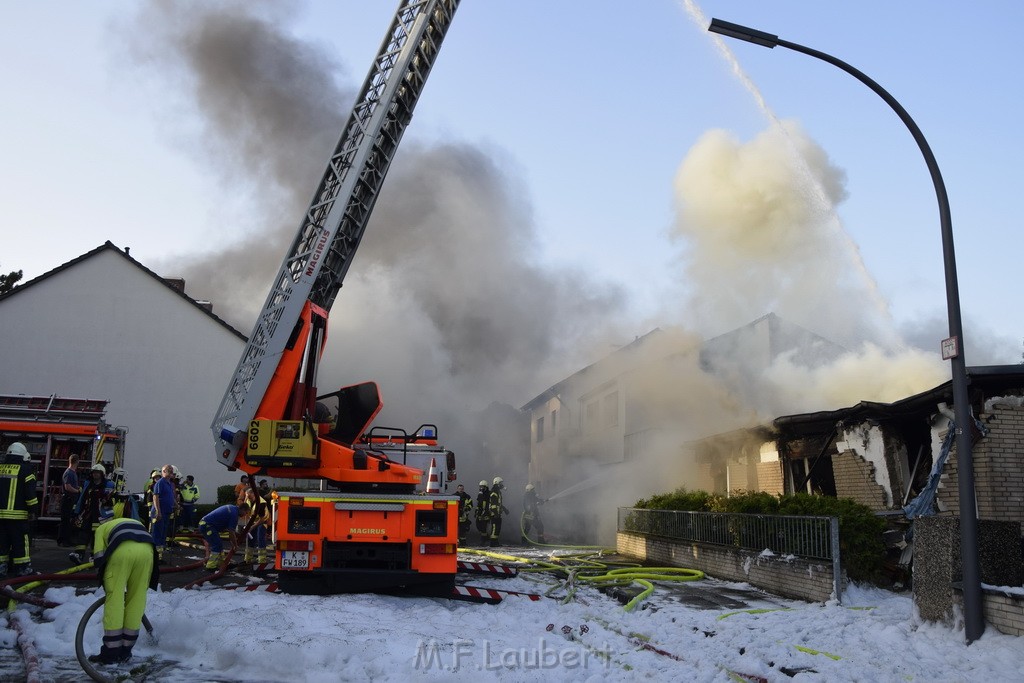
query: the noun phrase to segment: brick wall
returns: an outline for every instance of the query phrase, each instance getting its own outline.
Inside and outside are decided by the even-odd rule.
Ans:
[[[889,508],[885,489],[875,481],[874,472],[875,466],[851,450],[846,450],[832,458],[837,497],[842,498],[850,498],[876,511],[881,511]]]
[[[728,462],[728,482],[729,492],[741,491],[756,490],[756,483],[749,481],[749,469],[745,459],[740,462],[732,461]],[[751,487],[752,482],[755,486]]]
[[[979,519],[1024,522],[1024,432],[1024,407],[1001,404],[996,404],[987,412],[981,414],[979,419],[989,430],[988,435],[976,441],[972,449],[972,458],[974,466],[976,499]],[[942,474],[937,498],[941,512],[950,515],[959,515],[958,479],[958,467],[957,452],[954,444]]]
[[[648,562],[699,570],[712,577],[725,580],[745,582],[775,594],[815,602],[825,602],[833,597],[833,574],[831,565],[799,559],[785,559],[778,557],[763,557],[754,552],[711,545],[690,543],[627,533],[617,532],[617,552]]]
[[[995,589],[987,589],[983,589],[982,603],[985,619],[998,630],[1003,633],[1011,635],[1024,636],[1024,595],[1018,594],[1013,594]]]
[[[755,490],[763,491],[772,494],[784,494],[784,482],[781,464],[778,460],[771,462],[757,463],[757,486]]]
[[[982,421],[990,430],[989,435],[978,442],[972,450],[975,463],[976,500],[980,519],[1024,522],[1024,451],[1021,446],[1024,441],[1024,408],[1018,406],[994,405],[990,413],[982,415]]]

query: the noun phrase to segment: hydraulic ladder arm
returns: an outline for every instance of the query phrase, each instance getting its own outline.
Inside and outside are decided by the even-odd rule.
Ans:
[[[326,336],[326,315],[334,301],[358,247],[390,165],[457,8],[460,0],[402,0],[357,99],[340,139],[252,331],[211,426],[218,461],[231,468],[242,464],[249,423],[256,417],[275,420],[304,418],[310,411],[315,397],[315,371]],[[275,386],[296,385],[288,391],[268,392],[273,381]],[[305,347],[301,354],[286,354],[298,343]]]

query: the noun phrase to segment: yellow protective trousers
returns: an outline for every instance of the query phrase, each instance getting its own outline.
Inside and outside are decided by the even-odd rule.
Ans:
[[[103,625],[105,632],[120,631],[139,631],[146,604],[148,588],[153,568],[153,549],[149,544],[125,540],[117,547],[107,561],[103,583],[106,599],[104,605]]]

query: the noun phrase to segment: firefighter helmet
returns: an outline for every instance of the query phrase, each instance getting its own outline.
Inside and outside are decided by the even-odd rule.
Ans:
[[[91,471],[97,471],[101,472],[106,477],[106,470],[102,463],[96,463],[91,467]]]
[[[8,455],[12,455],[19,456],[25,460],[29,460],[30,455],[25,445],[20,442],[13,442],[8,447],[6,453]]]
[[[525,488],[525,489],[527,492],[535,490],[533,489],[535,488],[533,484],[527,484]]]
[[[480,487],[488,487],[488,484],[486,480],[482,480],[479,484]]]
[[[492,486],[496,487],[502,485],[503,485],[503,479],[499,476],[498,476],[493,479]]]

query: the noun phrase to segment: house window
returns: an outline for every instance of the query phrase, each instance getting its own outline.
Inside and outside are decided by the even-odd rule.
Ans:
[[[616,391],[604,397],[603,418],[603,423],[605,427],[610,427],[618,425],[618,392]]]
[[[539,417],[536,422],[536,442],[539,443],[543,441],[544,437],[544,417]]]
[[[599,400],[595,400],[586,405],[586,428],[589,430],[595,429],[598,425],[598,420],[600,404]]]
[[[552,410],[550,417],[550,431],[552,435],[556,435],[556,424],[557,410]]]

